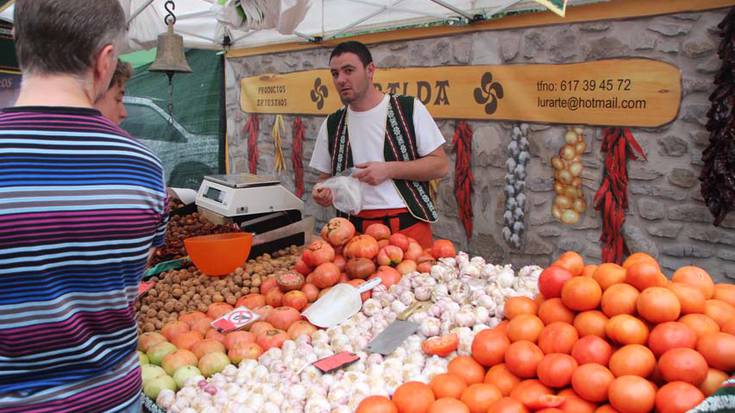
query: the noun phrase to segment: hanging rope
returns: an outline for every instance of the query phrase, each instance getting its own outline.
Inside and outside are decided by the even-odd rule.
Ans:
[[[629,159],[638,160],[638,155],[645,160],[646,156],[628,128],[604,128],[603,133],[603,139],[601,151],[605,156],[603,178],[601,185],[596,194],[593,201],[595,209],[602,212],[603,227],[600,239],[602,243],[602,262],[622,263],[625,251],[624,240],[622,233],[622,229],[625,218],[625,211],[628,207],[627,188],[628,182],[627,163]]]
[[[471,199],[474,191],[473,188],[474,177],[471,168],[471,153],[473,132],[470,126],[464,121],[458,121],[452,141],[456,154],[454,184],[455,197],[457,201],[460,218],[463,224],[468,240],[472,237],[473,227],[473,213],[471,203]]]
[[[303,143],[305,132],[304,126],[300,117],[296,117],[292,126],[292,149],[291,158],[294,172],[295,194],[298,198],[301,198],[304,192],[303,159]]]
[[[274,168],[276,173],[280,173],[281,171],[285,170],[285,162],[283,153],[282,148],[282,135],[285,131],[285,127],[283,117],[282,115],[278,114],[275,118],[272,130],[272,135],[274,142],[274,153],[275,163]]]
[[[257,167],[259,155],[257,144],[257,139],[259,132],[259,121],[257,113],[251,113],[244,128],[243,133],[248,135],[248,141],[247,145],[248,149],[248,160],[249,172],[252,174],[257,174]]]

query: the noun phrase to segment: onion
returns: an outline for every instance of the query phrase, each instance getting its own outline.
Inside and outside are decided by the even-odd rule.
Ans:
[[[580,213],[580,214],[585,212],[587,206],[585,201],[584,198],[578,198],[574,201],[573,208],[574,210]]]
[[[564,145],[560,153],[562,158],[565,160],[572,160],[577,154],[576,149],[575,151],[575,146],[571,145]]]
[[[574,210],[570,209],[568,209],[563,211],[561,217],[561,221],[566,224],[575,224],[579,221],[580,217],[579,213]]]
[[[564,167],[564,161],[561,160],[558,156],[554,156],[551,160],[551,163],[554,169],[559,170],[563,169]]]
[[[568,197],[561,195],[555,197],[554,204],[560,208],[561,209],[567,209],[571,207],[572,206],[572,202]]]
[[[571,131],[566,132],[565,136],[565,140],[567,144],[574,144],[576,143],[578,139],[578,134],[573,131],[569,130]]]
[[[569,169],[572,175],[576,177],[581,175],[583,168],[583,167],[582,163],[578,161],[575,161],[570,164]]]
[[[573,177],[569,170],[562,170],[560,171],[559,172],[559,179],[562,183],[568,185],[572,183]]]
[[[583,154],[586,149],[587,146],[585,142],[582,139],[582,141],[576,144],[575,146],[575,150],[577,154]]]

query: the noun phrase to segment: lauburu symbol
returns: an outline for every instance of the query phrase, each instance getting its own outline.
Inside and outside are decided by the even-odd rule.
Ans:
[[[497,110],[498,100],[503,98],[504,94],[502,85],[498,82],[494,82],[492,76],[491,72],[486,72],[482,77],[480,86],[474,90],[474,99],[479,104],[485,104],[485,111],[489,116]]]
[[[321,110],[323,108],[325,99],[328,95],[328,88],[322,84],[321,78],[315,78],[314,87],[312,91],[311,89],[310,95],[312,102],[315,102],[317,106],[317,109]]]

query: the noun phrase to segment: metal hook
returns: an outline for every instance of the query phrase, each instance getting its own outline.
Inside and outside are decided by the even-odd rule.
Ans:
[[[167,14],[164,18],[164,21],[167,26],[171,26],[175,24],[176,22],[176,17],[174,13],[175,8],[175,4],[173,0],[167,0],[164,5],[164,9],[166,10]]]

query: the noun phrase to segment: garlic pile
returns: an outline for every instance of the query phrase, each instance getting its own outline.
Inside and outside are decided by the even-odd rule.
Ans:
[[[361,311],[340,326],[314,332],[311,337],[304,336],[284,342],[281,348],[271,348],[257,360],[244,360],[237,368],[232,365],[206,381],[199,377],[190,379],[176,395],[162,391],[156,402],[171,413],[218,412],[236,412],[251,413],[265,411],[270,413],[321,412],[353,412],[364,397],[371,395],[390,395],[402,383],[413,380],[428,382],[436,375],[446,372],[447,362],[457,355],[469,355],[472,341],[477,332],[497,325],[502,318],[503,304],[507,296],[522,295],[535,296],[537,280],[542,268],[536,266],[524,267],[516,275],[510,265],[498,266],[486,263],[481,257],[470,258],[466,253],[460,253],[454,258],[443,258],[432,269],[430,274],[410,273],[388,289],[381,285],[375,288],[371,298],[365,301]],[[433,302],[427,311],[413,314],[409,319],[419,324],[418,334],[412,335],[389,356],[367,353],[362,350],[402,312],[417,300]],[[420,347],[425,338],[455,332],[461,341],[457,352],[445,358],[425,355]],[[347,367],[329,374],[323,374],[310,363],[343,351],[354,352],[360,359]]]
[[[528,151],[528,125],[524,123],[513,127],[511,141],[508,147],[509,158],[506,162],[507,172],[505,179],[506,186],[505,187],[506,200],[504,216],[505,225],[502,231],[503,237],[513,248],[520,248],[522,234],[525,229],[524,220],[524,211],[526,196],[524,192],[525,188],[526,171],[526,167],[530,159],[530,155]]]
[[[552,157],[551,162],[554,169],[555,179],[554,187],[556,194],[552,207],[552,215],[564,224],[576,224],[587,207],[582,187],[582,179],[583,165],[580,157],[584,153],[586,146],[582,128],[577,127],[567,131],[565,135],[565,145],[560,149],[559,156]]]

